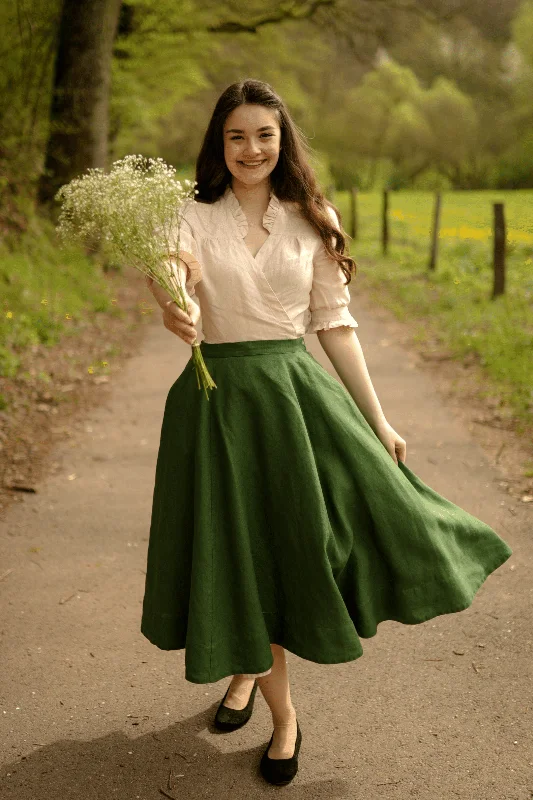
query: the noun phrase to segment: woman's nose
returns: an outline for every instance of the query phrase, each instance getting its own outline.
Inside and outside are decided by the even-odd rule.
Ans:
[[[245,154],[250,155],[256,154],[261,152],[260,143],[256,141],[250,140],[245,147]]]

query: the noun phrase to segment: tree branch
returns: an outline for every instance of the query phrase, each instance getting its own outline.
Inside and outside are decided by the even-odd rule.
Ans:
[[[204,31],[210,33],[256,33],[259,28],[265,25],[278,23],[289,19],[296,20],[311,18],[319,7],[334,6],[338,0],[306,0],[302,3],[294,1],[282,4],[280,9],[264,16],[260,16],[248,22],[237,20],[229,20],[201,28],[174,26],[166,27],[165,33],[187,33]]]
[[[257,18],[254,22],[244,23],[237,21],[229,21],[208,27],[207,31],[211,33],[230,33],[245,32],[256,33],[258,28],[264,25],[276,23],[290,19],[300,20],[312,17],[316,10],[320,7],[335,5],[336,0],[312,0],[301,5],[294,3],[288,7],[283,7],[269,15]]]

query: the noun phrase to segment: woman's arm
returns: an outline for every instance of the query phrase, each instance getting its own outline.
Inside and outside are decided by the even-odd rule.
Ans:
[[[395,461],[399,458],[405,462],[406,450],[406,442],[392,428],[387,421],[372,383],[361,346],[358,337],[354,328],[343,326],[317,331],[317,335],[321,345],[352,398],[369,424]]]

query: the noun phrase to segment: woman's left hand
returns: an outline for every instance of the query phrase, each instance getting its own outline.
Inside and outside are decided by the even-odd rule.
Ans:
[[[392,427],[386,420],[374,426],[374,431],[389,453],[397,465],[398,459],[405,463],[406,459],[406,442]]]

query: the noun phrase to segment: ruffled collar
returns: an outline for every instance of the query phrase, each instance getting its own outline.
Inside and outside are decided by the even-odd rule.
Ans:
[[[228,185],[223,195],[225,201],[236,222],[239,233],[242,238],[246,237],[248,230],[248,222],[245,214],[237,198],[230,185]],[[271,232],[281,207],[281,202],[271,189],[268,207],[263,216],[263,226],[270,232]]]

